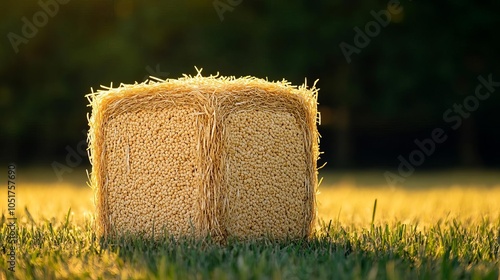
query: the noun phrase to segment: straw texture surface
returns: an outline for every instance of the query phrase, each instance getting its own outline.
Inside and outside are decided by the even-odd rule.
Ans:
[[[316,203],[318,145],[319,137],[316,126],[319,119],[317,111],[317,88],[295,87],[285,81],[271,82],[251,77],[238,78],[213,76],[203,77],[200,72],[195,76],[185,76],[179,79],[158,80],[154,79],[144,83],[105,88],[87,95],[93,112],[89,118],[89,153],[92,165],[90,183],[95,191],[97,232],[105,236],[127,233],[158,237],[165,234],[176,236],[193,235],[197,237],[211,236],[222,241],[230,237],[242,239],[275,238],[301,238],[309,236],[315,221]]]

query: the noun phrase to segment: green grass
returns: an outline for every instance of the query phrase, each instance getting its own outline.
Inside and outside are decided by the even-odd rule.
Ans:
[[[69,213],[64,220],[42,222],[30,221],[21,224],[18,231],[19,247],[16,253],[17,260],[15,277],[20,279],[91,278],[110,279],[114,278],[153,279],[201,279],[205,278],[226,279],[499,279],[500,239],[500,221],[485,220],[465,225],[455,220],[440,222],[423,232],[404,224],[372,226],[368,228],[346,227],[336,223],[323,224],[315,237],[308,241],[278,242],[264,241],[249,243],[230,241],[224,247],[212,242],[187,240],[177,241],[167,238],[156,242],[137,238],[125,238],[105,241],[97,239],[89,222],[82,226],[72,223]],[[3,216],[0,240],[4,249],[7,244],[8,228]],[[4,276],[15,276],[7,268],[6,258],[1,258],[0,263]]]
[[[157,241],[128,237],[105,241],[95,236],[92,224],[93,207],[91,202],[92,192],[87,188],[67,184],[43,183],[24,183],[19,186],[16,217],[18,223],[15,274],[8,270],[7,255],[10,244],[7,237],[9,233],[6,208],[2,209],[0,224],[0,279],[245,279],[500,279],[500,184],[488,182],[482,184],[479,175],[475,186],[453,184],[428,188],[407,188],[389,189],[385,186],[367,186],[345,179],[327,183],[318,197],[320,223],[314,237],[308,240],[282,242],[264,241],[245,243],[231,240],[223,246],[207,240],[174,240],[166,237]],[[417,185],[420,179],[417,175],[411,183]],[[439,180],[424,176],[425,182]],[[2,190],[0,200],[6,201]]]

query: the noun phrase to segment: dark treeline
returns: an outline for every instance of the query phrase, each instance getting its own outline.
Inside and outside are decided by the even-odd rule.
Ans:
[[[499,38],[498,33],[500,4],[496,1],[330,1],[266,1],[218,0],[214,1],[106,0],[95,1],[42,0],[38,1],[3,1],[0,10],[0,33],[3,39],[0,48],[0,149],[3,161],[49,164],[55,160],[64,162],[68,146],[75,150],[85,135],[89,110],[84,95],[101,85],[140,82],[150,75],[166,78],[177,78],[184,73],[195,74],[194,66],[202,67],[204,75],[215,74],[241,76],[251,75],[276,80],[286,79],[295,84],[303,83],[305,77],[310,85],[318,78],[320,91],[321,131],[322,162],[327,160],[330,167],[397,167],[401,157],[410,161],[412,152],[418,149],[425,158],[424,167],[496,166],[500,164],[499,132],[500,120],[496,110],[500,104]]]

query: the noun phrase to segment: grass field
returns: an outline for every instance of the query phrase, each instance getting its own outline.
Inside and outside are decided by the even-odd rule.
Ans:
[[[94,235],[92,229],[93,204],[91,190],[84,185],[85,173],[78,171],[62,183],[51,182],[50,171],[19,171],[16,190],[17,202],[16,208],[18,244],[15,253],[15,274],[9,271],[8,255],[10,245],[8,238],[7,185],[0,185],[0,196],[2,215],[0,234],[2,254],[0,261],[0,279],[18,278],[23,279],[201,279],[208,278],[225,279],[500,279],[500,172],[464,172],[418,173],[409,178],[404,186],[392,188],[386,186],[382,172],[338,173],[326,174],[318,196],[318,215],[320,220],[317,232],[311,240],[278,243],[267,241],[251,243],[230,242],[224,247],[208,241],[172,240],[166,238],[159,242],[128,238],[103,242]]]

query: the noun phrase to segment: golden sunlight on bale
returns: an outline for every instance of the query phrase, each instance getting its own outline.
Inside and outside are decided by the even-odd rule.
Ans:
[[[227,168],[225,174],[228,184],[228,209],[226,226],[228,234],[243,238],[256,238],[268,235],[278,237],[282,236],[299,237],[305,233],[304,217],[307,207],[306,173],[306,155],[303,141],[304,137],[301,129],[292,113],[254,110],[238,112],[230,115],[226,121],[226,127],[224,143],[224,151],[227,157]]]
[[[286,81],[274,83],[254,78],[202,77],[200,73],[196,77],[186,76],[180,79],[121,86],[99,91],[88,96],[92,109],[89,125],[89,146],[92,171],[90,180],[95,192],[97,232],[101,235],[134,234],[159,237],[164,235],[204,237],[211,234],[217,241],[232,237],[242,239],[256,239],[266,237],[276,239],[308,237],[315,221],[316,201],[318,144],[316,100],[318,89],[292,86]]]
[[[163,229],[173,234],[187,234],[195,217],[198,194],[196,169],[196,117],[189,108],[147,109],[134,112],[124,112],[110,119],[104,129],[105,162],[107,163],[105,171],[109,178],[107,188],[108,214],[116,231],[123,232],[127,231],[136,232],[143,230],[151,231],[155,224],[155,235],[159,235]]]

